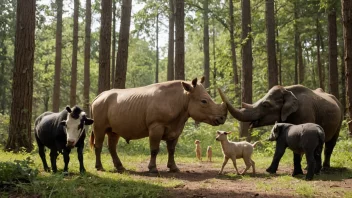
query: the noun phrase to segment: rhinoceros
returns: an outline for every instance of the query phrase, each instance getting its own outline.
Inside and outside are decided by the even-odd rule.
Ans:
[[[95,148],[96,161],[95,168],[98,170],[104,170],[101,161],[101,152],[105,134],[108,134],[108,146],[114,165],[118,172],[122,172],[125,170],[117,154],[116,148],[120,136],[127,141],[149,137],[151,158],[148,167],[150,172],[157,173],[156,158],[159,151],[159,145],[161,140],[166,141],[168,153],[168,159],[167,166],[171,172],[178,172],[179,170],[174,160],[175,146],[189,116],[197,122],[203,122],[215,126],[222,124],[226,121],[227,113],[227,108],[226,103],[216,104],[212,99],[203,86],[204,78],[203,76],[199,84],[196,77],[191,82],[178,80],[152,84],[147,86],[127,89],[113,89],[103,92],[95,98],[91,105],[91,115],[94,120],[93,131],[90,137],[90,145]]]

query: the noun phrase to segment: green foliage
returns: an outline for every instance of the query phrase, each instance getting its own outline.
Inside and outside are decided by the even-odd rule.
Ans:
[[[4,145],[5,146],[8,135],[8,131],[10,120],[10,119],[9,115],[5,114],[1,114],[0,112],[0,147],[1,149]]]
[[[34,180],[38,174],[38,170],[32,168],[34,161],[29,157],[25,158],[27,159],[21,160],[14,160],[14,162],[4,161],[6,162],[0,162],[0,188],[2,185],[6,185],[18,183],[25,183],[30,182]]]

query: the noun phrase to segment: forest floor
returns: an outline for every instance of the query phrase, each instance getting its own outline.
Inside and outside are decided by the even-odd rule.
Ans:
[[[193,157],[176,156],[175,160],[181,172],[175,173],[167,172],[167,154],[158,154],[157,163],[159,174],[152,174],[148,172],[149,155],[131,155],[124,153],[120,153],[120,159],[128,171],[122,174],[116,173],[113,166],[110,155],[106,152],[102,155],[102,160],[105,171],[98,171],[94,169],[95,157],[93,152],[85,152],[84,156],[87,173],[81,175],[78,170],[79,165],[75,151],[71,156],[69,167],[69,175],[65,176],[61,173],[63,166],[63,159],[61,154],[58,159],[59,173],[55,174],[44,172],[38,153],[24,154],[13,154],[0,151],[0,161],[11,161],[25,159],[29,156],[34,162],[34,167],[39,170],[39,174],[34,181],[28,184],[20,184],[12,189],[2,189],[0,184],[0,197],[92,197],[96,198],[119,197],[160,197],[177,198],[188,197],[203,198],[246,197],[346,197],[352,197],[352,164],[344,164],[337,168],[333,168],[314,177],[313,181],[305,181],[305,175],[291,177],[292,165],[292,156],[289,151],[281,161],[277,174],[268,174],[265,170],[273,158],[254,153],[253,159],[256,163],[256,175],[252,174],[251,167],[245,175],[236,175],[231,160],[226,164],[223,175],[218,175],[222,162],[222,157],[214,157],[212,162],[198,161]],[[245,166],[242,159],[237,159],[237,166],[240,172]],[[305,166],[304,161],[301,166]]]

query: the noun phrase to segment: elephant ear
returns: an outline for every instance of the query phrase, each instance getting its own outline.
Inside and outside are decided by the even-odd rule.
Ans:
[[[284,122],[290,114],[291,114],[297,111],[298,107],[298,101],[295,95],[290,91],[284,90],[284,104],[281,111],[281,121]]]

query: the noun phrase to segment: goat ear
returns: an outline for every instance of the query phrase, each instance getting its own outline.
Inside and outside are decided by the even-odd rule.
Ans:
[[[233,133],[231,132],[225,132],[223,133],[227,135]]]
[[[216,131],[218,132],[216,133],[220,135],[222,133],[220,131]]]

